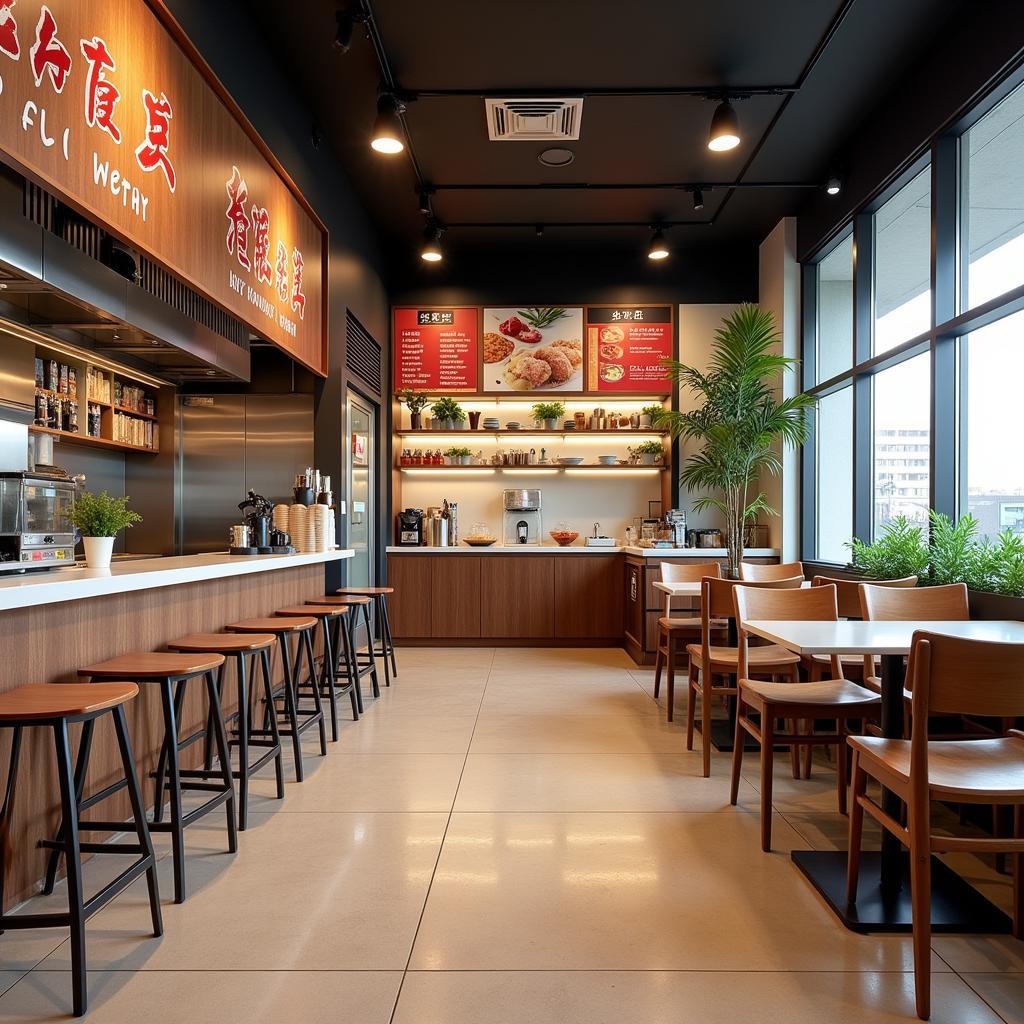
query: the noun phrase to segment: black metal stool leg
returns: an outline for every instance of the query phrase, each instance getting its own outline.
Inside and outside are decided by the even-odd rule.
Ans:
[[[386,687],[390,687],[391,683],[390,674],[390,665],[388,657],[387,642],[382,611],[384,599],[383,595],[374,595],[373,601],[375,630],[380,633],[380,654],[383,663]],[[371,637],[371,655],[376,659],[377,653],[375,637]]]
[[[321,751],[321,756],[325,756],[327,752],[326,725],[323,710],[323,706],[319,680],[316,668],[313,643],[314,628],[301,631],[300,642],[305,653],[315,713],[320,717],[318,722]],[[298,667],[298,658],[296,663]]]
[[[182,822],[182,797],[177,728],[176,703],[171,677],[161,680],[161,696],[165,730],[165,744],[169,774],[170,802],[170,831],[172,848],[174,883],[174,901],[179,904],[184,902],[185,896],[184,861],[184,828]],[[158,803],[162,803],[163,795],[161,786],[157,793]]]
[[[343,627],[344,641],[344,650],[349,678],[353,681],[353,686],[356,696],[358,713],[355,715],[356,719],[364,712],[364,704],[361,686],[361,678],[355,645],[354,632],[354,627],[356,616],[350,613],[346,618],[347,620]]]
[[[289,718],[295,765],[296,780],[301,783],[304,779],[304,769],[302,760],[301,741],[299,726],[297,696],[297,681],[292,662],[290,643],[286,634],[279,634],[284,671],[285,705],[286,714]]]
[[[249,775],[249,694],[244,652],[239,652],[237,656],[238,721],[239,766],[238,819],[239,829],[244,831],[247,826]]]
[[[140,784],[138,779],[123,706],[118,706],[113,709],[114,723],[126,781],[133,814],[136,834],[140,844],[151,861],[146,873],[154,937],[163,935],[162,913],[160,904],[155,853],[151,835],[147,826]]]
[[[322,686],[326,688],[331,712],[332,742],[339,742],[339,729],[337,705],[337,697],[333,649],[331,640],[329,619],[325,618],[321,620],[324,647],[323,662]]]
[[[204,770],[208,771],[212,770],[213,762],[213,725],[212,712],[208,711],[206,733],[204,740]],[[221,704],[223,704],[225,678],[229,659],[227,657],[218,670],[217,681]]]
[[[164,806],[164,790],[166,786],[165,780],[167,774],[169,739],[165,730],[165,736],[155,773],[156,787],[153,821],[155,825],[163,822]],[[179,681],[175,690],[174,705],[175,721],[180,723],[185,695],[185,681]]]
[[[225,787],[230,792],[225,802],[228,834],[228,850],[232,853],[237,852],[237,826],[232,763],[223,720],[218,684],[213,672],[209,671],[205,675],[208,697],[212,718],[214,738],[221,769],[221,774]]]
[[[83,723],[75,769],[75,791],[76,807],[80,806],[83,798],[86,775],[91,749],[95,720],[89,719]],[[54,847],[49,854],[46,874],[42,890],[43,895],[51,895],[54,889],[62,851],[59,847]],[[62,818],[55,837],[55,843],[63,843],[64,823]]]
[[[375,645],[369,611],[370,603],[362,605],[363,613],[367,636],[368,654],[373,697],[379,698],[380,694],[380,689],[376,664]]]
[[[73,1010],[75,1016],[83,1016],[87,1008],[87,989],[85,935],[85,920],[81,873],[77,800],[72,765],[67,721],[63,719],[53,723],[58,778],[60,787],[64,828],[63,840],[65,853],[72,968]]]
[[[391,673],[396,679],[398,675],[395,652],[395,648],[391,631],[389,617],[387,607],[387,596],[382,594],[381,599],[382,618],[385,638],[385,648],[391,663]]]
[[[260,653],[260,657],[265,699],[270,710],[269,729],[273,742],[277,745],[278,751],[275,761],[275,768],[278,799],[283,799],[285,794],[283,763],[283,753],[274,700],[272,678],[270,664],[269,650],[265,648]],[[252,679],[256,680],[254,671]]]
[[[342,674],[347,681],[346,683],[354,720],[358,721],[360,716],[360,699],[357,694],[358,674],[353,672],[349,652],[347,615],[334,620],[334,647],[336,678]]]
[[[9,873],[8,853],[12,850],[10,838],[14,797],[16,793],[22,737],[22,726],[14,726],[12,732],[12,742],[7,779],[3,803],[0,809],[0,914],[5,906],[5,883]]]

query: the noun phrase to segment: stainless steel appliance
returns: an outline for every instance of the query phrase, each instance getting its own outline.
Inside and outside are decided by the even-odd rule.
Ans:
[[[422,509],[407,508],[398,513],[398,530],[397,545],[402,546],[421,546],[424,542],[424,514]]]
[[[75,497],[76,483],[64,476],[8,472],[0,474],[0,571],[68,566],[74,564],[75,532],[68,518]]]
[[[695,541],[695,547],[707,549],[716,548],[722,548],[724,545],[723,537],[721,531],[716,529],[702,529],[692,531]]]
[[[508,489],[503,492],[503,543],[507,545],[540,545],[543,536],[541,507],[541,491],[537,489]]]

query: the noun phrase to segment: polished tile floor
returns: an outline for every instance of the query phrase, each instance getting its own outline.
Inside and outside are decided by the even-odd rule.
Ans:
[[[670,725],[652,695],[653,674],[635,668],[622,651],[517,649],[400,650],[400,677],[323,758],[308,757],[304,784],[288,783],[286,801],[278,802],[270,779],[255,783],[249,826],[234,857],[223,852],[223,834],[214,816],[189,831],[189,898],[182,907],[165,902],[165,936],[148,938],[144,890],[135,886],[89,924],[91,1022],[113,1022],[433,1024],[735,1024],[739,1021],[882,1022],[915,1020],[909,939],[853,935],[841,928],[789,861],[790,849],[845,847],[845,821],[835,811],[832,771],[822,762],[811,781],[793,782],[785,758],[778,764],[774,854],[759,852],[756,759],[749,757],[738,809],[728,806],[728,759],[715,754],[711,780],[699,776],[699,753],[685,754],[683,717]],[[933,942],[933,1022],[1024,1024],[1024,944],[1008,938],[943,936]],[[68,947],[58,931],[0,935],[0,1023],[65,1019],[70,1000]],[[999,903],[1009,903],[1010,881],[978,860],[957,865]],[[161,884],[170,893],[170,862],[162,839]],[[110,868],[89,865],[89,881]]]

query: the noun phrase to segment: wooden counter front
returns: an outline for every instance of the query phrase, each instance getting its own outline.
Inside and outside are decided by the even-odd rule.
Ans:
[[[0,632],[4,639],[5,656],[0,662],[0,693],[30,683],[76,681],[78,668],[129,652],[160,650],[170,641],[194,632],[216,632],[237,619],[270,614],[324,593],[324,565],[312,564],[44,605],[0,611]],[[11,836],[12,863],[9,867],[5,894],[7,907],[30,895],[45,872],[46,852],[37,848],[37,840],[52,837],[58,825],[59,795],[51,730],[40,728],[25,730]],[[149,774],[154,768],[164,734],[159,689],[142,683],[140,695],[125,708],[147,809],[153,805],[154,789]],[[105,717],[97,728],[86,793],[120,779],[120,763],[111,724]],[[190,686],[180,729],[184,737],[203,723],[204,687],[201,680]],[[120,792],[98,812],[104,819],[119,820],[131,814],[125,794]],[[5,782],[9,761],[11,729],[0,730],[0,761]],[[192,767],[202,758],[202,743],[196,743],[181,755],[183,765]],[[230,669],[225,692],[225,711],[235,708],[234,673]],[[72,726],[72,741],[76,747],[81,726]],[[275,676],[281,674],[276,647],[274,653]]]

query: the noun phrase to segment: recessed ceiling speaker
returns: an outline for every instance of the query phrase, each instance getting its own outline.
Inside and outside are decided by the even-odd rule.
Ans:
[[[553,147],[544,150],[538,155],[538,159],[541,164],[548,167],[562,167],[567,166],[573,162],[575,158],[574,153],[568,149],[557,147]]]

